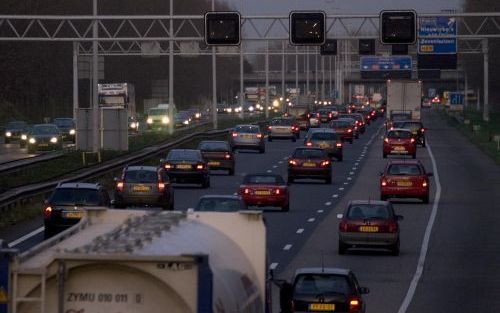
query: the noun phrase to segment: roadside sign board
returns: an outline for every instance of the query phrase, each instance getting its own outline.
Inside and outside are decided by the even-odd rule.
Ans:
[[[418,38],[418,54],[457,54],[457,38],[443,38],[442,36],[457,36],[457,23],[455,17],[440,16],[438,17],[423,17],[419,18],[419,24],[418,33],[419,37],[425,36],[427,38]],[[434,38],[431,36],[437,36]]]
[[[9,266],[10,256],[6,253],[0,251],[0,313],[7,313],[8,303],[8,296],[9,276]]]
[[[461,105],[464,103],[464,99],[465,97],[463,93],[459,92],[451,92],[450,91],[449,96],[450,105]]]
[[[362,71],[412,71],[412,58],[409,56],[362,56],[360,64],[361,68],[359,69]]]
[[[428,97],[431,97],[432,98],[436,96],[436,89],[434,88],[429,88],[428,91]]]

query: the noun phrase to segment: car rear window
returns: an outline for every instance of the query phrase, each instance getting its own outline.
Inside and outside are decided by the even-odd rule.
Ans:
[[[259,128],[255,126],[237,126],[235,129],[236,132],[243,133],[259,133]]]
[[[389,175],[405,175],[405,176],[409,175],[413,175],[417,176],[422,174],[422,172],[419,165],[413,164],[394,164],[389,166],[388,171],[387,171]]]
[[[278,126],[291,126],[292,124],[292,120],[288,119],[276,119],[271,121],[271,125]]]
[[[50,203],[54,205],[87,205],[96,206],[100,205],[99,200],[99,191],[95,189],[73,188],[57,188],[51,198]]]
[[[56,125],[38,125],[38,126],[34,126],[32,132],[33,134],[42,135],[54,135],[58,133],[59,131]]]
[[[352,124],[350,122],[346,121],[333,121],[332,123],[332,127],[337,128],[343,128],[348,127]]]
[[[284,180],[281,176],[275,175],[246,175],[243,182],[245,184],[269,184],[274,185],[285,184]]]
[[[309,158],[313,159],[318,158],[323,158],[327,157],[326,151],[318,149],[296,149],[293,155],[294,158]]]
[[[238,211],[242,209],[241,205],[241,201],[237,199],[226,199],[220,198],[216,199],[206,198],[200,200],[195,210],[198,211],[208,211],[227,212],[231,212]]]
[[[319,132],[315,133],[312,133],[311,136],[311,140],[323,140],[328,141],[337,140],[337,136],[335,133],[327,132]]]
[[[331,274],[302,274],[297,276],[294,287],[294,295],[317,295],[340,294],[347,295],[351,293],[351,288],[348,280],[346,276],[337,275]]]
[[[412,136],[411,132],[407,131],[391,130],[393,131],[389,131],[387,135],[388,138],[400,138],[404,139],[411,138]]]
[[[391,215],[387,206],[383,205],[373,204],[356,204],[350,206],[347,213],[347,218],[350,219],[388,219]]]
[[[421,123],[415,122],[404,122],[402,128],[404,128],[413,130],[417,130],[421,128],[423,128],[422,127]]]
[[[200,155],[198,151],[194,150],[171,150],[168,155],[167,159],[170,160],[183,160],[190,161],[188,160],[197,161],[200,159]]]
[[[140,170],[128,170],[125,174],[124,181],[128,183],[154,183],[158,182],[158,175],[156,171]]]
[[[227,142],[204,142],[200,143],[199,149],[205,151],[219,151],[223,152],[228,151],[230,150],[229,146]]]

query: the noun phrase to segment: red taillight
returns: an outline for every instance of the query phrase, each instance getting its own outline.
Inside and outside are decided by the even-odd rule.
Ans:
[[[271,131],[272,130],[272,126],[268,126],[268,130]]]
[[[329,118],[332,118],[333,117],[332,113],[329,113]]]
[[[197,164],[196,169],[199,170],[203,170],[204,169],[204,165],[202,164]]]
[[[121,192],[123,191],[124,187],[124,182],[120,181],[121,182],[117,182],[116,189]]]
[[[389,139],[387,137],[383,140],[387,143],[389,143]]]
[[[274,190],[274,192],[276,195],[280,195],[282,191],[278,188]]]
[[[250,194],[250,189],[249,188],[245,188],[244,190],[244,194]]]
[[[349,300],[349,312],[352,313],[357,313],[360,311],[361,307],[361,300],[357,297],[351,297]]]
[[[226,153],[224,157],[226,158],[224,159],[231,159],[231,155],[228,153]]]
[[[158,183],[158,188],[160,192],[163,192],[165,189],[165,183],[161,182]]]
[[[320,116],[320,114],[318,112],[317,115],[318,119]]]
[[[347,232],[348,228],[348,225],[346,221],[344,220],[342,220],[339,225],[339,231],[342,232]]]
[[[330,165],[330,161],[328,160],[324,161],[323,160],[320,164],[320,166],[325,167],[329,165]]]
[[[425,128],[421,128],[421,131],[422,133],[425,132]]]
[[[311,116],[311,114],[307,114],[307,118],[310,118]]]
[[[52,213],[52,208],[49,206],[45,208],[44,212],[44,216],[46,217],[50,217]]]
[[[381,180],[381,186],[385,187],[386,185],[387,187],[387,182],[385,178]]]
[[[425,179],[422,184],[422,187],[427,187],[428,185],[427,181]]]
[[[342,143],[338,142],[336,143],[336,147],[340,148],[341,146],[342,148]]]
[[[306,142],[306,146],[310,146],[308,147],[312,146],[312,142]]]
[[[233,138],[234,137],[237,137],[239,135],[236,133],[232,133]]]
[[[375,116],[375,112],[371,112],[371,115],[374,116]]]
[[[173,167],[173,165],[169,164],[165,164],[164,167],[166,170],[172,169]]]
[[[260,133],[259,133],[255,136],[258,138],[262,138],[264,136]]]
[[[410,141],[410,143],[415,143],[415,139],[413,138],[411,138]]]
[[[350,133],[352,132],[352,129],[348,129],[347,132]]]
[[[356,130],[358,130],[358,127],[356,126],[353,128]]]
[[[398,230],[398,225],[395,221],[391,221],[388,228],[390,233],[396,233]]]
[[[296,160],[289,160],[289,165],[296,166],[298,163]]]

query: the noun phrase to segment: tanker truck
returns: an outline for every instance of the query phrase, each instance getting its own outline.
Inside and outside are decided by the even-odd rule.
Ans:
[[[266,311],[266,233],[262,212],[256,211],[223,213],[217,212],[158,212],[100,208],[88,210],[79,223],[67,230],[21,254],[10,251],[2,251],[10,254],[7,271],[9,283],[0,287],[8,297],[8,313],[165,313],[210,312],[223,313],[260,313]]]

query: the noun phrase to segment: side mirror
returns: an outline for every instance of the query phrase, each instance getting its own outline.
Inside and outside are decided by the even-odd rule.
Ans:
[[[428,175],[426,176],[430,177],[434,176],[433,172],[430,172],[426,174]]]
[[[343,218],[343,214],[337,214],[337,217],[338,219],[342,219]]]
[[[360,294],[366,294],[370,293],[370,291],[368,287],[360,287],[359,290]]]
[[[395,218],[396,216],[396,220],[400,221],[404,220],[404,216],[400,215],[396,215]]]
[[[293,311],[293,285],[287,282],[285,282],[281,285],[280,292],[280,303],[281,313],[292,313]]]

